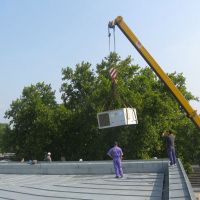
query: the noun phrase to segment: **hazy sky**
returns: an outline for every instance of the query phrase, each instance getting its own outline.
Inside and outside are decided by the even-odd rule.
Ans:
[[[199,75],[200,75],[200,0],[170,0],[166,1],[154,0],[98,0],[28,0],[0,0],[0,70],[1,74],[0,79],[0,122],[9,122],[4,117],[5,111],[9,109],[13,100],[20,98],[23,88],[43,81],[47,84],[51,84],[52,87],[56,92],[57,101],[60,102],[60,95],[59,91],[62,81],[61,69],[68,66],[73,67],[78,63],[85,61],[92,63],[93,67],[109,54],[107,30],[108,21],[112,20],[119,15],[123,16],[124,20],[137,36],[145,47],[161,66],[165,72],[173,72],[182,73],[186,80],[188,90],[194,95],[200,97]],[[134,63],[143,66],[147,65],[145,62],[119,29],[116,29],[116,50],[123,59],[130,55],[134,58]],[[192,106],[200,112],[200,103],[191,102]]]

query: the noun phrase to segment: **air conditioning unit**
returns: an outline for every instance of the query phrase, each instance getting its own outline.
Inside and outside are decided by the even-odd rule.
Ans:
[[[108,128],[119,126],[128,125],[138,124],[136,109],[134,108],[121,108],[121,109],[106,111],[102,112],[97,114],[98,123],[99,127],[99,129]]]

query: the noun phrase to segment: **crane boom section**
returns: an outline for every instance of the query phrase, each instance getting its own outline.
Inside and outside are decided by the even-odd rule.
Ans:
[[[140,54],[153,70],[157,75],[164,83],[166,85],[177,100],[181,106],[185,111],[190,119],[193,121],[196,126],[200,129],[200,117],[197,113],[191,106],[180,91],[175,85],[172,81],[155,60],[145,48],[136,36],[131,30],[120,15],[115,20],[109,23],[109,28],[113,28],[116,24],[122,32],[123,32],[128,39],[133,45]]]

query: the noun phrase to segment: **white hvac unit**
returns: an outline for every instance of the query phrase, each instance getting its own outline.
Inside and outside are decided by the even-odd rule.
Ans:
[[[120,108],[122,109],[113,110],[102,112],[97,114],[98,123],[99,127],[99,129],[108,128],[119,126],[128,125],[138,124],[136,109],[134,108]]]

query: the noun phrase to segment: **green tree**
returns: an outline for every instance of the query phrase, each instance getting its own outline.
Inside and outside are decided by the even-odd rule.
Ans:
[[[0,136],[0,140],[1,152],[4,153],[6,152],[15,153],[15,147],[14,149],[15,143],[15,134],[14,136],[13,131],[8,124],[6,124],[3,129],[3,131],[1,135]]]
[[[42,159],[44,151],[51,151],[54,160],[59,160],[61,156],[65,156],[67,160],[77,160],[81,158],[85,160],[97,160],[108,159],[106,152],[115,141],[119,142],[123,149],[125,154],[125,159],[148,159],[156,156],[159,158],[166,157],[165,144],[161,137],[161,133],[167,129],[173,129],[176,134],[176,144],[178,157],[182,159],[185,164],[192,163],[199,161],[200,149],[200,145],[199,132],[191,121],[187,118],[185,113],[176,100],[163,83],[149,67],[142,68],[138,65],[134,65],[130,56],[124,59],[115,53],[111,53],[108,57],[104,58],[102,62],[96,65],[96,71],[94,71],[91,64],[87,62],[83,62],[75,66],[75,68],[67,67],[62,70],[62,75],[61,96],[63,103],[58,105],[55,100],[55,94],[50,85],[46,85],[42,83],[25,87],[20,98],[12,102],[10,109],[6,113],[6,117],[10,119],[10,128],[6,129],[7,134],[4,134],[2,141],[6,141],[4,149],[10,145],[12,149],[18,156],[22,157]],[[139,125],[125,126],[99,130],[97,122],[97,113],[100,112],[125,107],[133,107],[137,109]],[[174,72],[168,75],[188,100],[199,100],[187,90],[183,74],[178,74]],[[113,67],[118,70],[117,83],[113,84],[108,71]]]
[[[18,99],[12,102],[10,109],[5,113],[6,117],[10,119],[10,124],[12,128],[12,137],[14,141],[13,147],[15,151],[19,157],[24,157],[28,159],[41,159],[44,155],[44,151],[51,151],[56,126],[54,122],[54,112],[57,108],[57,104],[55,100],[55,92],[52,90],[50,85],[46,85],[43,83],[37,83],[36,85],[32,85],[23,89],[22,96]]]
[[[98,133],[97,129],[96,108],[96,102],[94,100],[96,89],[97,84],[96,83],[96,78],[94,73],[91,68],[91,64],[82,62],[82,63],[77,65],[74,71],[68,67],[62,70],[63,78],[63,83],[61,89],[62,97],[64,104],[67,109],[71,110],[71,118],[69,121],[70,130],[70,134],[66,142],[68,149],[68,159],[72,160],[76,160],[80,158],[85,160],[101,158],[101,155],[97,153],[98,149],[95,147],[98,142]]]
[[[0,151],[1,153],[4,152],[4,143],[3,140],[4,142],[4,137],[6,130],[6,129],[8,126],[8,124],[2,123],[0,123]]]
[[[78,147],[75,147],[73,152],[78,148],[80,152],[84,152],[87,157],[92,158],[89,152],[84,151],[89,148],[89,144],[94,144],[91,149],[94,154],[99,155],[95,158],[106,158],[105,152],[113,142],[115,140],[120,141],[125,150],[126,159],[136,159],[140,158],[145,159],[151,158],[155,156],[160,157],[166,156],[165,145],[160,136],[163,130],[171,128],[177,132],[177,142],[179,143],[180,138],[187,138],[188,130],[184,128],[180,133],[178,127],[186,126],[190,131],[190,137],[194,137],[195,131],[195,127],[187,117],[175,99],[163,83],[154,73],[149,67],[142,68],[137,65],[133,65],[131,57],[122,60],[117,54],[112,53],[98,65],[97,66],[96,74],[94,74],[89,63],[82,63],[76,66],[75,72],[69,67],[63,71],[62,97],[65,104],[68,109],[73,109],[74,120],[80,125],[75,124],[72,127],[74,138]],[[125,127],[118,127],[110,129],[98,130],[97,128],[96,113],[107,110],[121,108],[124,107],[133,107],[137,108],[139,124],[135,126]],[[182,74],[171,73],[169,75],[179,89],[188,100],[198,100],[191,93],[186,90],[185,79]],[[118,71],[117,84],[113,89],[111,80],[109,76],[109,68],[115,67]],[[178,154],[183,155],[185,150],[181,149],[183,143],[177,146]],[[189,146],[194,149],[192,143],[188,142]],[[89,122],[84,119],[90,120]]]

